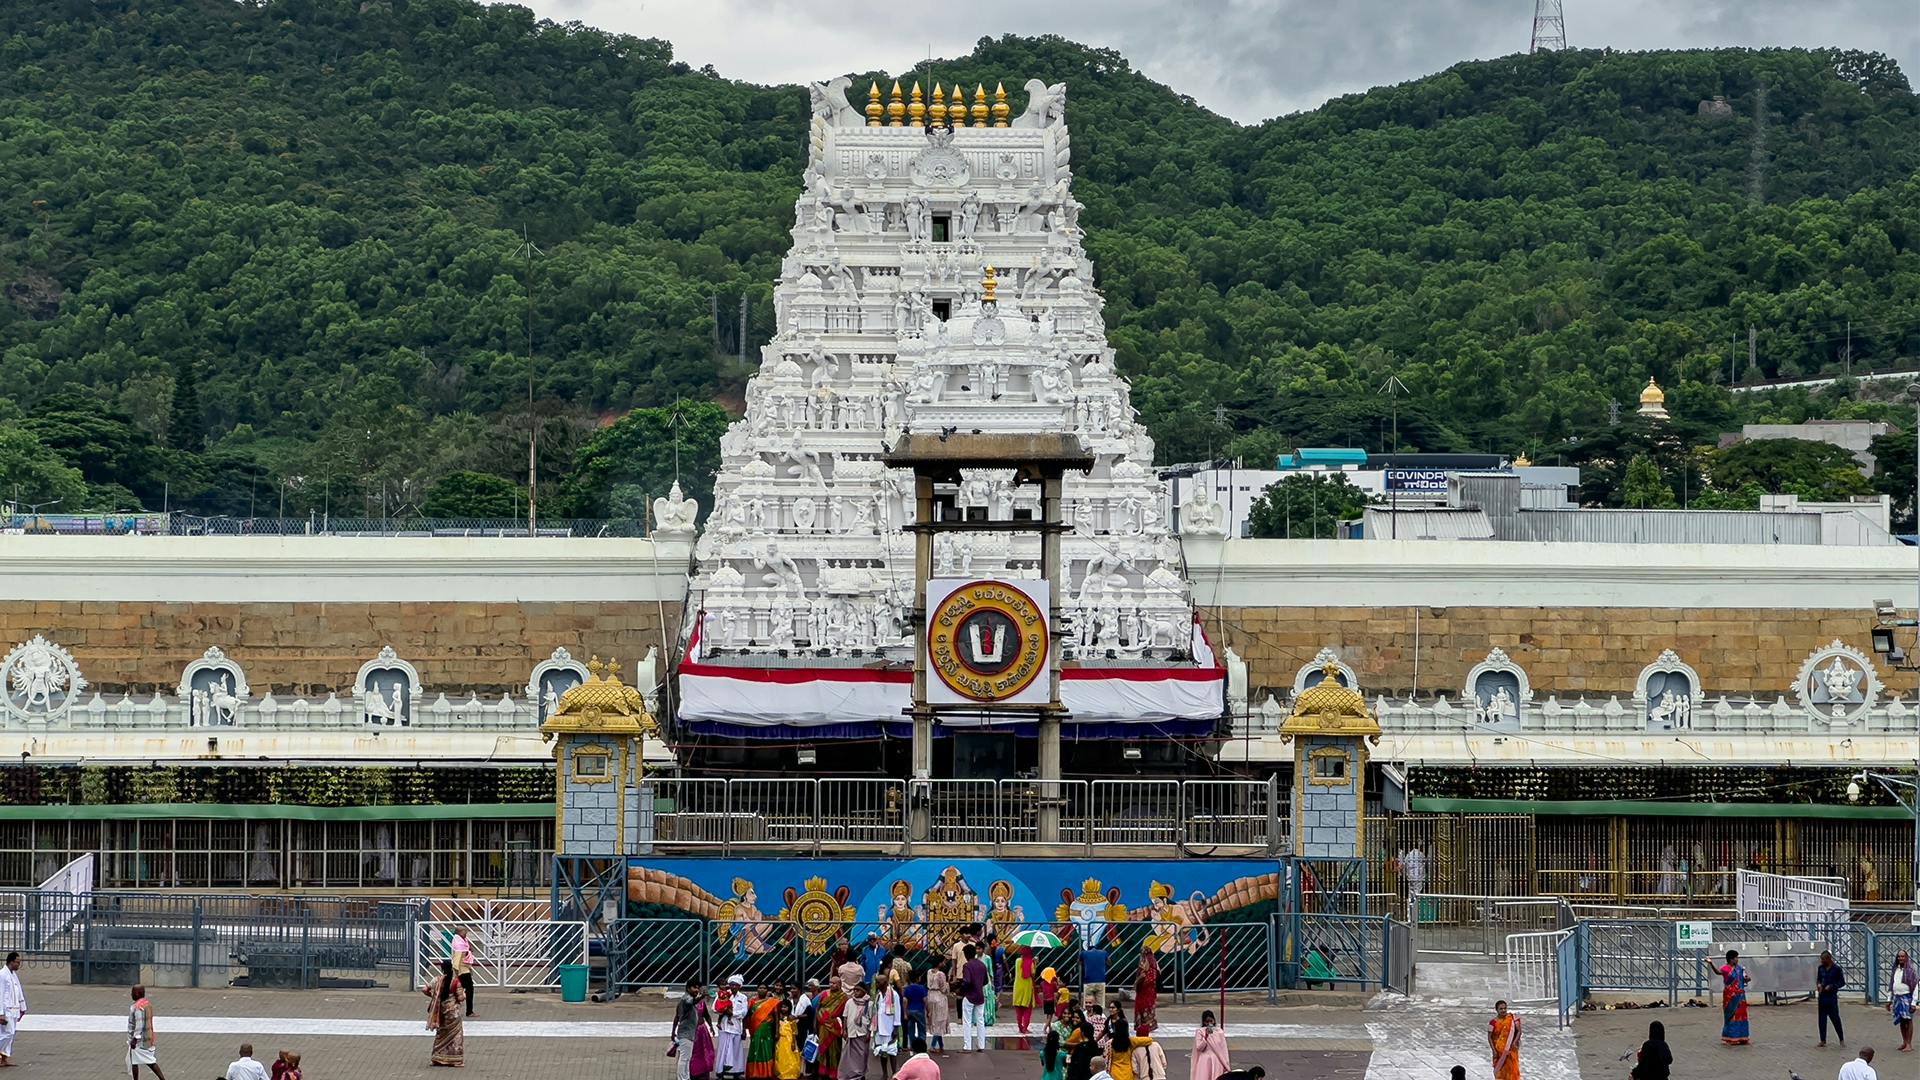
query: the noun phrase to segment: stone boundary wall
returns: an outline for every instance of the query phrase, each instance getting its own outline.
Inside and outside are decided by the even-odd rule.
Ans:
[[[69,650],[89,683],[87,694],[176,692],[183,669],[215,644],[244,668],[255,697],[268,692],[322,699],[330,692],[349,698],[359,669],[387,644],[419,670],[424,697],[470,691],[495,700],[504,692],[522,699],[531,670],[561,645],[582,661],[595,654],[620,661],[627,674],[655,646],[665,660],[677,638],[681,604],[630,600],[580,602],[242,603],[237,604],[136,601],[0,601],[0,650],[40,634]]]
[[[1296,674],[1322,647],[1331,647],[1354,669],[1365,694],[1405,695],[1415,688],[1416,636],[1419,695],[1458,697],[1469,671],[1498,646],[1528,673],[1536,702],[1549,696],[1632,697],[1642,670],[1668,648],[1697,670],[1708,696],[1788,695],[1806,657],[1837,639],[1871,655],[1872,612],[1862,608],[1784,609],[1599,607],[1422,607],[1407,607],[1204,607],[1201,617],[1216,648],[1231,647],[1249,663],[1249,685],[1257,701],[1268,687],[1283,696],[1291,691]],[[1913,700],[1913,676],[1888,670],[1875,659],[1889,692]],[[1910,647],[1913,631],[1900,632]]]

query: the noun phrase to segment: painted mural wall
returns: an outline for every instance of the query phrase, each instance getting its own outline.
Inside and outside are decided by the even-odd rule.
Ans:
[[[858,944],[870,933],[915,952],[943,951],[968,923],[981,923],[1003,941],[1022,928],[1044,928],[1058,935],[1066,948],[1144,948],[1164,957],[1206,948],[1214,925],[1251,923],[1271,916],[1277,898],[1277,868],[1271,860],[843,859],[642,859],[629,862],[628,917],[653,919],[694,918],[709,921],[718,951],[745,960],[792,944],[820,956],[842,935]]]

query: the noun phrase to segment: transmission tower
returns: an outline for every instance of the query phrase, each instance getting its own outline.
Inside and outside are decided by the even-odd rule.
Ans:
[[[1536,0],[1529,53],[1536,53],[1543,50],[1564,50],[1566,46],[1563,5],[1562,0]]]

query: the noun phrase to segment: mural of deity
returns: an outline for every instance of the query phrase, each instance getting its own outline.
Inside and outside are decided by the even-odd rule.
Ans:
[[[922,918],[926,928],[927,948],[942,952],[955,940],[966,925],[984,921],[982,908],[977,894],[967,883],[958,867],[948,865],[935,883],[924,892]]]
[[[1174,901],[1174,886],[1156,881],[1150,885],[1148,916],[1153,930],[1144,943],[1148,949],[1158,954],[1195,953],[1207,943],[1208,937],[1203,916],[1205,897],[1197,891],[1187,902]]]
[[[1056,910],[1056,922],[1067,928],[1082,949],[1104,944],[1114,936],[1116,926],[1127,921],[1128,911],[1120,901],[1121,891],[1117,886],[1102,893],[1102,882],[1095,877],[1083,881],[1080,893],[1076,896],[1071,889],[1061,889],[1062,903]]]
[[[775,928],[757,908],[757,895],[753,883],[744,878],[736,877],[731,884],[733,898],[723,903],[714,924],[714,935],[730,953],[736,963],[767,952],[771,949]]]
[[[919,918],[912,905],[912,888],[908,881],[896,879],[889,887],[889,900],[880,906],[877,921],[881,924],[883,937],[889,945],[901,945],[914,950],[925,948],[925,935],[919,925]]]
[[[989,905],[985,920],[987,937],[992,938],[1008,936],[1018,931],[1025,920],[1024,909],[1013,904],[1013,884],[1005,879],[994,881],[989,889]]]

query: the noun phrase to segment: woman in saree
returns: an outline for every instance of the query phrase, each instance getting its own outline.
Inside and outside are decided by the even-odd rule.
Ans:
[[[1488,1039],[1492,1057],[1493,1073],[1495,1080],[1521,1080],[1520,1066],[1521,1022],[1519,1016],[1508,1011],[1508,1003],[1502,1000],[1495,1003],[1495,1015],[1489,1024]]]
[[[1727,1045],[1747,1045],[1750,1040],[1750,1034],[1747,1001],[1748,975],[1738,959],[1739,953],[1730,950],[1726,954],[1726,963],[1718,970],[1723,977],[1722,1009],[1723,1013],[1722,1042]]]
[[[1156,1007],[1157,1003],[1158,967],[1157,959],[1153,950],[1143,946],[1139,968],[1134,987],[1134,1033],[1142,1036],[1149,1035],[1157,1026]]]
[[[941,959],[935,962],[925,978],[928,991],[926,1004],[927,1024],[927,1040],[933,1052],[942,1053],[944,1049],[944,1037],[950,1029],[951,1001],[950,984],[947,972],[947,960]]]
[[[845,1013],[849,996],[836,980],[830,989],[818,999],[815,1005],[815,1035],[818,1041],[814,1063],[816,1075],[823,1080],[838,1080],[840,1062],[844,1049],[844,1040],[846,1032]]]
[[[454,972],[452,960],[442,960],[441,975],[423,989],[429,1000],[428,1027],[435,1035],[430,1058],[432,1066],[464,1067],[464,1037],[463,1032],[465,993],[458,977]]]
[[[717,1051],[711,1012],[707,1004],[703,999],[696,1007],[696,1022],[689,1064],[689,1080],[709,1080],[715,1070]]]
[[[978,957],[986,966],[988,975],[984,988],[984,997],[982,1015],[985,1026],[989,1031],[996,1022],[997,1014],[998,982],[1000,972],[995,971],[994,950],[981,950]]]
[[[769,993],[763,988],[760,996],[751,1004],[746,1020],[749,1041],[745,1076],[751,1080],[773,1080],[778,1031],[777,1012],[785,1000],[777,994]]]

